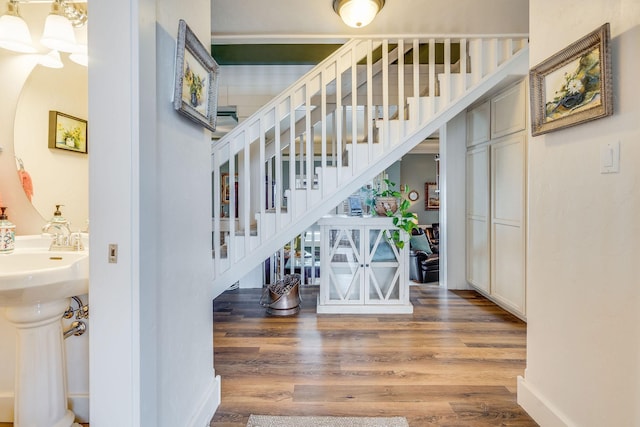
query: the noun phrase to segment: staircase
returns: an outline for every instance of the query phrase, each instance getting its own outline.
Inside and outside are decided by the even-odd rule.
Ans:
[[[497,85],[509,78],[526,75],[528,70],[527,35],[483,37],[432,37],[354,39],[350,41],[221,139],[212,143],[213,209],[213,269],[215,296],[221,293],[353,193]],[[221,207],[228,203],[228,217],[220,218]]]

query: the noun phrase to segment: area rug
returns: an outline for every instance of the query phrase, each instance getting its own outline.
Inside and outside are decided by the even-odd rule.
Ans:
[[[305,416],[276,416],[250,415],[247,425],[247,427],[410,427],[405,417],[327,417]]]

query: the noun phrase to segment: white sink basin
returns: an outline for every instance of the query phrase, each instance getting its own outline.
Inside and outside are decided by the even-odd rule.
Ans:
[[[75,415],[68,407],[68,399],[66,387],[65,354],[63,340],[62,316],[69,305],[69,297],[88,294],[89,266],[88,251],[69,252],[63,251],[48,251],[51,237],[41,236],[20,236],[16,240],[16,249],[12,254],[0,254],[0,307],[0,311],[16,329],[17,356],[15,372],[16,384],[14,395],[14,426],[46,426],[65,427],[74,426]]]
[[[0,306],[14,306],[38,303],[60,299],[88,293],[89,263],[88,252],[55,252],[42,249],[16,249],[13,253],[0,255]]]

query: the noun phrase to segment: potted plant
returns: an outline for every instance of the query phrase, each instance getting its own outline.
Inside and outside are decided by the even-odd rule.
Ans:
[[[374,202],[374,211],[380,216],[389,216],[387,212],[395,213],[398,208],[398,199],[402,196],[401,192],[393,189],[396,184],[385,178],[382,185],[384,190],[380,189],[374,190],[374,194],[373,198]]]
[[[403,197],[403,193],[406,194],[410,191],[408,185],[404,185],[400,191],[394,190],[396,184],[384,178],[385,190],[375,192],[374,196],[376,213],[381,216],[393,217],[393,225],[399,229],[394,230],[388,238],[400,249],[404,248],[405,241],[400,230],[404,231],[410,236],[413,229],[417,228],[417,214],[408,211],[411,204],[407,199]]]

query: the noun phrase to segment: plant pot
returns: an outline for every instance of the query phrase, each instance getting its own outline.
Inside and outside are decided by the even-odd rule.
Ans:
[[[387,212],[395,213],[398,208],[398,202],[397,198],[393,197],[377,197],[375,201],[375,209],[376,213],[380,216],[387,216]]]

